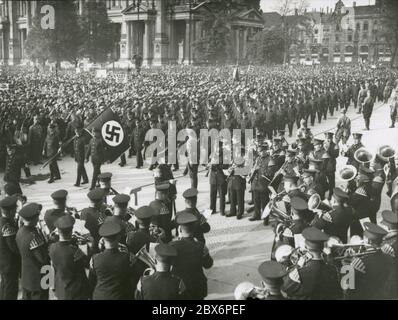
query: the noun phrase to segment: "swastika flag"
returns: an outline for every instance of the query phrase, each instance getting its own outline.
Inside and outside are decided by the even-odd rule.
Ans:
[[[108,108],[99,115],[86,129],[91,132],[92,128],[99,128],[101,132],[102,139],[106,148],[105,153],[105,160],[108,161],[113,162],[121,156],[129,147],[129,141],[127,133],[124,129],[120,120],[119,116],[110,109],[112,108]]]

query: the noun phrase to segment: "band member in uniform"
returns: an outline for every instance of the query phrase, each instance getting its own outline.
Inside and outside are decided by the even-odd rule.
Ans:
[[[323,160],[323,169],[327,179],[328,193],[328,200],[330,201],[332,197],[334,186],[335,188],[335,175],[336,169],[337,159],[339,155],[339,149],[337,145],[333,141],[333,134],[334,133],[330,132],[325,133],[326,139],[324,143],[324,148],[326,152],[325,153],[322,158]]]
[[[19,194],[23,194],[20,186],[21,170],[24,165],[24,158],[19,146],[15,145],[7,145],[6,150],[7,148],[6,166],[3,180],[7,183],[12,183],[16,185]]]
[[[276,250],[280,245],[287,244],[293,247],[296,247],[295,239],[295,235],[302,234],[303,230],[309,226],[306,220],[308,220],[307,213],[308,215],[308,208],[307,201],[301,198],[297,197],[293,197],[290,201],[291,209],[291,221],[282,222],[276,225],[275,232],[275,239],[272,251],[271,258],[274,259]]]
[[[281,287],[283,284],[283,279],[287,273],[286,267],[280,263],[273,261],[265,261],[259,266],[258,270],[263,280],[262,283],[264,288],[264,292],[262,292],[261,300],[285,300],[281,292]]]
[[[237,166],[236,168],[232,165],[229,169],[230,175],[228,178],[228,192],[230,195],[230,212],[225,216],[230,217],[236,216],[239,221],[242,218],[244,213],[244,199],[246,187],[246,181],[239,173],[243,166],[243,163],[241,166]]]
[[[329,238],[329,236],[315,227],[309,227],[302,232],[305,242],[306,253],[298,259],[297,265],[293,267],[287,276],[285,276],[282,291],[291,299],[304,299],[321,300],[336,299],[340,297],[341,293],[337,270],[332,266],[327,264],[322,257],[322,251],[325,243]]]
[[[156,271],[150,275],[144,275],[137,284],[137,288],[135,292],[135,300],[179,300],[183,299],[185,291],[185,285],[182,279],[172,273],[171,269],[172,267],[173,261],[177,256],[177,252],[175,248],[166,244],[158,244],[155,248]]]
[[[172,239],[172,222],[171,224],[172,217],[172,213],[168,205],[169,201],[168,200],[169,189],[170,185],[168,184],[157,184],[156,187],[155,200],[150,203],[150,207],[151,207],[156,211],[156,215],[153,217],[152,222],[156,221],[156,225],[164,231],[164,236],[162,241],[166,243],[170,242]]]
[[[391,280],[388,282],[392,285],[387,289],[391,292],[391,297],[396,299],[398,296],[398,285],[397,281],[398,277],[398,267],[397,269],[398,263],[398,214],[388,210],[382,212],[382,223],[387,229],[388,234],[384,236],[381,247],[383,252],[393,257],[394,261],[395,268],[391,276]]]
[[[90,281],[94,287],[93,296],[93,300],[128,300],[132,299],[133,295],[130,276],[131,271],[129,253],[127,252],[121,252],[119,249],[119,242],[122,230],[119,224],[114,222],[106,222],[99,228],[99,234],[104,240],[104,251],[93,256],[90,262],[90,273],[89,277]]]
[[[89,144],[86,155],[86,161],[88,161],[91,155],[91,161],[93,168],[93,175],[90,190],[93,190],[97,185],[98,181],[98,177],[101,173],[101,166],[105,160],[105,147],[102,139],[101,132],[99,128],[93,128],[93,136]]]
[[[362,112],[365,123],[365,128],[366,130],[370,130],[369,125],[370,127],[370,119],[372,115],[373,111],[374,103],[375,102],[373,98],[371,97],[370,90],[368,90],[367,93],[367,97],[366,97],[363,105]]]
[[[21,283],[23,298],[23,300],[48,300],[49,296],[49,292],[48,289],[43,289],[41,284],[43,275],[42,272],[42,266],[49,266],[50,262],[48,254],[48,247],[46,238],[38,226],[39,216],[42,209],[42,206],[36,203],[28,203],[18,212],[23,224],[23,225],[18,231],[16,237],[17,244],[21,257]]]
[[[343,152],[343,155],[348,158],[347,163],[347,165],[353,165],[358,171],[360,163],[355,160],[354,155],[356,151],[364,146],[361,142],[362,134],[360,133],[353,133],[354,144],[349,147],[347,151]]]
[[[66,213],[66,200],[68,193],[66,190],[59,190],[57,191],[56,191],[51,194],[51,198],[53,199],[53,203],[55,207],[54,209],[50,209],[45,212],[44,219],[46,225],[50,233],[54,231],[56,229],[55,228],[54,224],[57,219],[65,215]]]
[[[77,177],[76,182],[74,186],[79,187],[81,182],[81,179],[83,179],[82,184],[87,184],[89,181],[84,164],[85,160],[85,154],[86,138],[83,133],[83,126],[80,122],[75,130],[76,137],[74,141],[74,153],[75,161],[77,164]]]
[[[128,233],[135,230],[135,226],[128,221],[131,219],[131,215],[127,212],[128,210],[128,205],[130,201],[130,196],[123,194],[119,194],[115,196],[112,199],[114,203],[113,211],[113,215],[105,218],[105,222],[111,221],[117,223],[121,226],[122,231],[121,232],[121,236],[120,243],[125,244],[127,232]]]
[[[389,282],[392,273],[396,267],[392,256],[383,252],[380,248],[382,243],[383,237],[387,236],[387,231],[379,226],[368,222],[364,223],[365,230],[363,235],[365,243],[371,246],[366,249],[369,253],[360,257],[354,257],[350,265],[355,269],[355,288],[351,288],[346,291],[346,298],[358,300],[389,299],[390,297],[391,291],[385,289],[391,285]]]
[[[217,194],[219,195],[220,207],[220,214],[225,217],[225,201],[227,189],[226,177],[223,171],[223,167],[222,163],[216,164],[209,163],[209,169],[210,195],[210,209],[212,210],[212,214],[215,214],[217,210],[216,211],[217,198]]]
[[[346,115],[347,110],[345,108],[341,110],[342,115],[339,119],[337,124],[336,139],[336,143],[338,146],[341,139],[343,145],[345,145],[347,142],[350,136],[351,132],[351,122],[350,118]]]
[[[83,209],[81,213],[81,220],[85,221],[85,227],[90,233],[94,240],[93,245],[94,250],[98,249],[98,245],[100,238],[98,231],[100,227],[104,222],[107,216],[107,212],[105,212],[104,198],[105,196],[104,191],[98,188],[89,192],[87,195],[90,201],[90,207]]]
[[[250,178],[248,183],[251,183],[251,189],[253,193],[254,207],[254,211],[253,216],[248,220],[252,221],[261,220],[261,214],[269,201],[269,193],[268,186],[273,177],[272,173],[268,167],[269,162],[270,158],[268,151],[268,144],[261,145],[259,150],[260,154],[257,159]]]
[[[15,218],[17,207],[17,196],[8,196],[0,201],[1,214],[0,221],[0,274],[1,278],[0,285],[0,300],[17,300],[18,292],[18,280],[20,272],[21,261],[16,241],[16,236],[18,228]]]
[[[198,224],[194,234],[195,239],[204,244],[207,243],[205,239],[204,234],[209,232],[211,228],[205,217],[202,215],[196,207],[197,203],[197,197],[198,193],[197,189],[190,188],[184,191],[183,195],[185,202],[186,207],[183,212],[192,214],[198,219]],[[177,217],[178,215],[181,213],[177,213]]]
[[[349,198],[348,194],[339,188],[334,188],[333,193],[333,199],[334,199],[331,210],[327,212],[320,210],[312,222],[311,225],[325,232],[330,236],[335,236],[339,238],[343,243],[347,243],[347,236],[348,230],[354,218],[353,215],[353,209],[346,204]]]
[[[107,202],[107,197],[110,196],[116,195],[119,193],[114,189],[112,188],[111,183],[112,173],[108,172],[105,172],[98,175],[99,184],[99,188],[103,190],[104,191],[105,203]]]
[[[143,153],[142,155],[145,139],[146,129],[141,122],[139,118],[138,117],[135,121],[135,127],[133,130],[133,141],[134,149],[136,153],[136,168],[139,169],[143,166]]]
[[[184,212],[177,216],[176,221],[179,226],[179,231],[180,239],[171,242],[170,245],[176,249],[177,253],[173,267],[173,273],[184,281],[186,288],[186,298],[192,300],[202,300],[208,295],[207,286],[207,279],[203,271],[203,268],[208,269],[212,267],[213,261],[204,243],[195,240],[194,237],[195,230],[198,220],[193,214]]]
[[[89,286],[88,279],[84,270],[89,267],[89,258],[79,247],[72,237],[73,227],[75,223],[75,219],[68,214],[57,219],[55,223],[59,236],[59,241],[50,245],[49,250],[49,254],[55,273],[55,295],[58,300],[87,300],[89,297]]]

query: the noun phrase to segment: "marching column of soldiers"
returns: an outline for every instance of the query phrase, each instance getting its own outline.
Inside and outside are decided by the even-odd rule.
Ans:
[[[179,106],[173,102],[166,106],[163,117],[153,101],[150,106],[141,105],[127,116],[130,139],[129,156],[136,155],[138,168],[142,168],[147,144],[144,140],[147,129],[157,127],[166,130],[167,120],[176,120],[178,129],[189,128],[197,132],[205,123],[208,129],[255,129],[256,139],[254,146],[256,157],[253,169],[245,173],[239,164],[227,165],[209,163],[210,203],[212,213],[217,213],[217,194],[219,198],[220,214],[241,219],[245,212],[245,189],[249,181],[253,204],[251,221],[263,220],[275,230],[272,260],[263,263],[259,268],[265,288],[252,288],[243,298],[280,299],[397,298],[397,201],[395,151],[386,146],[373,158],[361,143],[361,133],[352,133],[355,144],[347,148],[345,144],[350,136],[350,123],[344,117],[351,100],[361,109],[368,130],[374,101],[381,97],[373,94],[378,87],[368,79],[361,90],[359,80],[353,84],[348,77],[344,80],[319,81],[276,87],[276,97],[264,99],[248,95],[245,101],[236,96],[232,98],[223,95],[216,101],[213,97],[204,102],[195,97]],[[82,135],[84,116],[78,119],[73,115],[69,130],[78,136],[72,147],[77,166],[76,186],[90,182],[83,163],[91,157],[94,170],[89,198],[90,206],[80,211],[67,207],[67,192],[61,189],[51,195],[55,208],[46,212],[44,222],[40,219],[42,206],[36,203],[27,203],[20,188],[21,170],[26,164],[23,146],[17,142],[7,144],[6,172],[4,176],[6,197],[1,200],[0,265],[2,299],[16,299],[21,284],[23,299],[49,299],[49,288],[42,288],[42,268],[51,265],[55,274],[55,296],[60,299],[204,299],[207,295],[207,280],[203,270],[213,267],[213,260],[205,243],[205,235],[212,228],[197,208],[198,165],[189,163],[184,171],[191,178],[191,188],[184,192],[186,207],[182,212],[175,212],[175,191],[173,187],[171,169],[167,178],[156,180],[156,197],[150,205],[133,210],[128,207],[130,196],[116,193],[110,186],[111,173],[101,173],[103,147],[95,140],[100,131],[96,128],[89,146]],[[326,120],[328,111],[332,116],[339,108],[343,114],[336,133],[327,132],[324,140],[315,139],[307,125]],[[342,291],[339,285],[340,265],[351,265],[359,282],[355,288]],[[39,153],[35,152],[29,161],[39,163],[44,142],[37,128],[40,119],[35,119],[29,130],[29,147],[40,144]],[[383,186],[387,185],[392,204],[391,211],[382,212],[384,229],[376,223]],[[52,154],[59,144],[54,136],[60,133],[53,121],[49,126],[46,152]],[[346,184],[343,188],[336,187],[336,158],[341,154],[348,158],[347,165],[338,175]],[[289,146],[284,137],[284,129],[288,126],[288,136],[292,137],[294,124],[297,128],[297,141]],[[50,183],[61,178],[55,161],[51,166]],[[396,99],[394,91],[381,99]],[[348,233],[358,242],[348,245]],[[159,169],[161,164],[151,163],[150,170]],[[113,206],[106,198],[113,195]],[[343,147],[339,149],[339,139],[343,139]],[[122,157],[120,165],[124,167],[126,159]],[[154,243],[154,257],[149,255]],[[173,230],[179,235],[173,239]],[[228,202],[231,210],[226,212]]]

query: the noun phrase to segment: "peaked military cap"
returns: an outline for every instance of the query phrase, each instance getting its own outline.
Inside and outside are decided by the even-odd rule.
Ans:
[[[396,229],[398,225],[398,213],[393,212],[393,211],[386,210],[382,212],[383,225],[384,224],[392,228]]]
[[[0,207],[3,208],[7,209],[9,208],[16,207],[17,203],[17,197],[14,195],[10,196],[8,196],[1,200],[0,203]]]
[[[258,267],[258,271],[261,276],[265,281],[281,279],[287,274],[287,270],[285,266],[282,264],[278,262],[274,261],[265,261]]]
[[[158,244],[154,249],[157,256],[164,259],[176,257],[177,255],[177,251],[173,246],[166,244],[161,243],[163,244]]]
[[[38,216],[39,216],[43,206],[37,203],[30,203],[28,204],[27,204],[20,210],[18,214],[23,218],[28,219]]]
[[[105,191],[104,190],[100,188],[97,188],[91,191],[87,194],[88,198],[93,201],[98,201],[103,199],[105,195]]]
[[[317,228],[313,227],[309,227],[305,229],[304,229],[302,233],[302,237],[303,236],[305,240],[312,242],[319,243],[327,241],[329,238],[329,236],[325,233]]]
[[[143,206],[139,208],[138,208],[135,213],[135,217],[140,220],[148,220],[152,218],[152,217],[156,215],[156,213],[155,209],[149,206]]]
[[[131,199],[129,195],[123,194],[119,194],[115,196],[114,195],[113,199],[112,199],[115,204],[128,204],[128,203],[130,200]]]
[[[176,218],[176,223],[179,225],[186,225],[191,224],[198,221],[197,217],[194,215],[190,213],[186,212],[182,212],[178,214]]]
[[[105,172],[107,173],[103,173],[99,175],[98,174],[98,179],[101,181],[106,182],[111,180],[112,174],[113,173]]]
[[[99,235],[102,237],[111,237],[116,235],[120,233],[122,229],[121,228],[120,224],[110,221],[105,221],[101,226],[99,230]]]
[[[68,214],[59,218],[55,221],[54,226],[59,229],[68,229],[73,227],[75,223],[75,218]]]
[[[55,200],[65,200],[68,194],[69,193],[65,190],[61,189],[56,191],[51,194],[51,198]]]
[[[198,190],[195,188],[191,188],[184,191],[183,196],[186,199],[193,198],[197,196],[198,194]]]
[[[382,240],[383,237],[388,233],[386,230],[379,226],[373,223],[369,222],[365,222],[364,225],[364,236],[371,240]]]

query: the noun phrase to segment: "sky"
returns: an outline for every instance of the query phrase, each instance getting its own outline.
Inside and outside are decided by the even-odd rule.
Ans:
[[[312,11],[312,9],[317,9],[318,12],[322,7],[326,9],[327,7],[335,9],[334,8],[337,1],[338,0],[306,0],[309,5],[309,11]],[[262,9],[264,12],[268,12],[277,11],[277,9],[281,4],[284,0],[261,0],[261,5]],[[362,5],[373,5],[375,2],[375,0],[343,0],[343,2],[347,7],[351,7],[353,2],[355,1],[357,6]],[[293,2],[297,0],[291,0]]]

